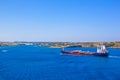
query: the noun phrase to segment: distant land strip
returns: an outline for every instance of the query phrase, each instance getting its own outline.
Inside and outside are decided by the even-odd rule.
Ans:
[[[120,48],[120,41],[117,41],[113,42],[0,42],[0,46],[14,46],[27,45],[34,45],[43,46],[47,46],[53,48],[57,48],[70,47],[96,47],[100,45],[105,45],[107,47],[116,48]]]

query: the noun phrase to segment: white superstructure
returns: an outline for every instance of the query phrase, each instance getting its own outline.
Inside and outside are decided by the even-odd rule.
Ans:
[[[106,49],[105,45],[101,45],[103,46],[97,48],[97,53],[107,53],[108,51]]]

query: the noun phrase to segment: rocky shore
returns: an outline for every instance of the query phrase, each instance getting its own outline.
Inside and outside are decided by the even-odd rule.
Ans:
[[[0,42],[0,46],[13,46],[26,45],[34,45],[43,46],[47,46],[53,48],[57,48],[70,47],[96,47],[100,45],[105,45],[106,47],[115,48],[120,48],[120,41],[115,41],[117,42]]]
[[[19,44],[12,42],[0,42],[0,46],[17,46]]]
[[[120,42],[58,42],[60,43],[56,42],[57,43],[52,42],[54,43],[45,43],[40,45],[43,46],[48,46],[52,48],[57,48],[70,47],[96,47],[100,45],[105,45],[106,47],[115,48],[120,48]]]

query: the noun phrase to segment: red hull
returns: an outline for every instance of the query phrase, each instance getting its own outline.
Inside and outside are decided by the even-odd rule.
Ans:
[[[76,51],[60,51],[64,54],[68,54],[79,55],[92,55],[94,53],[92,52],[88,52]]]

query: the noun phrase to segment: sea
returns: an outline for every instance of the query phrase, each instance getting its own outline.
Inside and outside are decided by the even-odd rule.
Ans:
[[[0,80],[120,80],[120,49],[114,48],[108,48],[109,54],[109,56],[107,57],[86,56],[80,56],[66,55],[62,55],[61,52],[61,48],[57,48],[43,47],[34,45],[31,45],[27,46],[4,46],[0,47]],[[91,51],[95,52],[96,50],[96,48],[83,48],[77,47],[79,48],[64,48],[67,50],[76,50]]]

